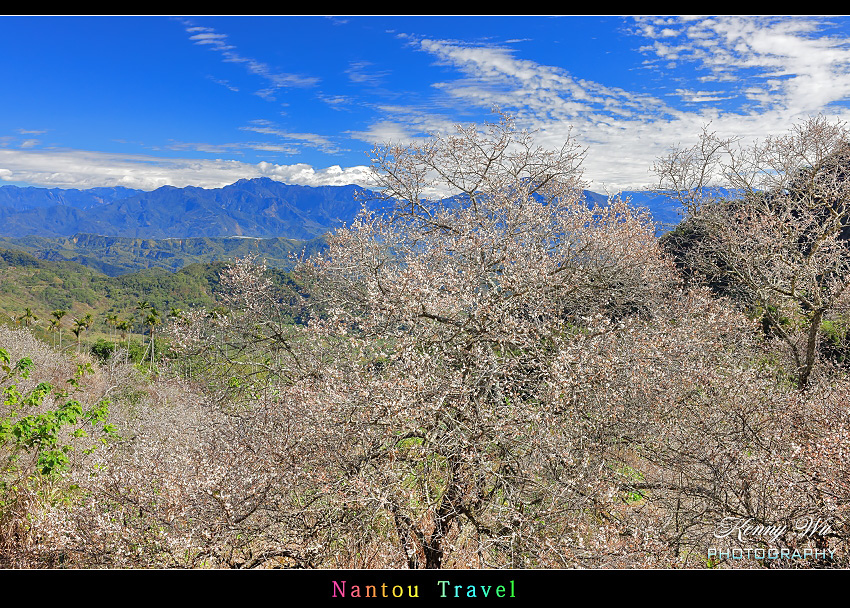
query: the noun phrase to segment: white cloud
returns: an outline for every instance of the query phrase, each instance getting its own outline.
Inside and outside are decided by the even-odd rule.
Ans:
[[[495,106],[520,108],[522,113],[553,119],[572,120],[590,112],[602,111],[634,116],[641,115],[647,118],[655,118],[669,109],[659,99],[643,94],[636,94],[617,87],[612,87],[574,75],[559,67],[545,65],[528,60],[515,58],[512,48],[472,46],[450,41],[424,39],[417,42],[420,49],[435,56],[440,64],[456,67],[465,75],[462,79],[431,85],[466,106],[472,105],[481,108]]]
[[[188,150],[202,152],[212,154],[242,154],[244,150],[274,151],[289,154],[295,154],[299,150],[291,146],[278,145],[261,142],[239,142],[219,144],[182,142],[173,142],[164,147],[171,150]]]
[[[335,110],[340,110],[352,105],[354,102],[353,98],[345,95],[332,95],[320,94],[316,97]]]
[[[850,38],[825,33],[825,20],[812,18],[710,17],[637,18],[634,33],[647,39],[641,50],[650,57],[644,66],[663,72],[657,95],[608,86],[557,67],[519,58],[515,50],[506,46],[485,46],[456,41],[419,38],[410,34],[397,35],[407,43],[433,56],[438,65],[456,68],[461,77],[432,83],[434,90],[442,94],[444,106],[454,99],[457,110],[498,106],[516,116],[519,126],[539,130],[538,140],[548,146],[559,146],[570,133],[588,149],[584,167],[592,187],[618,189],[648,185],[652,180],[649,167],[674,144],[690,144],[707,122],[720,134],[751,140],[785,132],[792,123],[818,111],[831,116],[850,117],[845,104],[850,98]],[[412,111],[396,108],[372,123],[369,129],[351,134],[367,141],[404,140],[421,131]]]
[[[224,34],[208,33],[195,34],[197,35],[190,36],[190,40],[194,40],[196,44],[214,44],[218,46],[218,50],[222,50],[223,46],[221,43],[228,37]],[[225,47],[229,49],[234,47]]]
[[[732,99],[738,95],[723,95],[716,92],[708,91],[695,91],[687,89],[676,89],[675,93],[669,94],[680,97],[685,103],[702,103]]]
[[[418,138],[403,124],[389,120],[374,122],[366,131],[349,131],[348,134],[353,138],[367,142],[371,144],[390,143],[410,143],[423,138]]]
[[[850,93],[850,36],[827,35],[828,18],[804,17],[774,17],[722,16],[705,19],[692,19],[674,46],[655,41],[641,49],[662,58],[689,62],[710,73],[717,80],[732,82],[737,78],[742,86],[750,87],[771,78],[784,77],[769,99],[761,98],[763,109],[780,109],[792,114],[820,111],[824,106],[847,99]],[[654,27],[655,18],[642,18],[638,20],[642,35],[652,39],[658,35]]]
[[[243,178],[267,177],[288,183],[313,186],[359,184],[367,187],[372,183],[371,170],[365,166],[342,168],[337,165],[318,170],[304,163],[286,165],[263,162],[254,164],[231,160],[167,159],[144,155],[126,155],[76,150],[54,151],[27,151],[0,149],[0,180],[27,183],[46,187],[87,188],[102,186],[120,186],[150,190],[166,185],[181,187],[192,185],[207,188],[222,187]]]
[[[231,84],[227,80],[221,79],[217,79],[213,77],[209,76],[207,78],[215,83],[225,87],[234,92],[238,92],[239,90],[237,87]]]

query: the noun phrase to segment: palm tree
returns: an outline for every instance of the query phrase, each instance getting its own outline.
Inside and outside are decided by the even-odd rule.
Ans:
[[[155,326],[160,324],[161,320],[159,315],[155,308],[151,306],[151,311],[143,322],[150,327],[150,337],[151,359],[151,365],[153,368],[154,362],[154,351],[155,347],[154,338],[154,330]]]
[[[146,300],[138,300],[136,308],[142,314],[143,318],[147,309],[153,309],[152,305]],[[143,320],[143,325],[145,322]]]
[[[89,330],[93,323],[93,317],[91,313],[87,313],[81,320],[82,325],[84,330]]]
[[[123,319],[116,324],[116,329],[120,332],[122,340],[127,339],[128,333],[132,326],[132,323],[127,319]],[[129,342],[128,347],[129,349]]]
[[[81,352],[80,351],[80,338],[81,334],[87,327],[86,323],[82,320],[78,319],[74,319],[74,324],[71,329],[72,333],[76,336],[77,342],[77,353]]]
[[[126,338],[127,340],[127,357],[129,357],[130,341],[128,335],[132,325],[131,321],[127,319],[124,319],[117,323],[116,328],[121,332],[121,336],[122,340]]]
[[[33,323],[39,319],[32,312],[31,308],[26,307],[22,316],[18,317],[18,322],[23,321],[25,326],[28,327]]]
[[[60,309],[52,311],[52,316],[55,317],[59,332],[59,348],[61,352],[62,346],[62,329],[61,320],[67,313],[67,311]]]
[[[55,334],[55,332],[59,331],[60,329],[59,321],[56,319],[49,320],[48,331]],[[54,334],[53,341],[53,347],[56,348],[56,338]]]
[[[106,324],[114,329],[110,332],[110,337],[114,340],[114,330],[118,323],[118,315],[114,313],[106,313],[105,318]]]

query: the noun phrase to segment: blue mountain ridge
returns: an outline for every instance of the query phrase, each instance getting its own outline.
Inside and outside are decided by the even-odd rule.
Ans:
[[[150,192],[119,187],[112,188],[72,189],[0,186],[0,236],[18,237],[29,236],[65,237],[81,233],[152,239],[233,236],[268,238],[275,237],[309,240],[351,221],[360,210],[362,199],[370,209],[382,206],[378,195],[356,185],[334,186],[312,186],[292,185],[267,178],[241,179],[225,187],[208,189],[192,186],[181,188],[166,185]],[[647,208],[662,232],[679,223],[682,219],[677,202],[669,197],[646,191],[621,192],[634,206]],[[607,196],[587,190],[583,193],[588,204],[605,204]]]

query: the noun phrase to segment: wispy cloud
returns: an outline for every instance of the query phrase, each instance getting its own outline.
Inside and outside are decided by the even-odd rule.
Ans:
[[[334,110],[341,110],[348,109],[356,102],[353,98],[347,95],[340,95],[320,94],[316,97]]]
[[[396,105],[379,107],[382,117],[372,123],[368,129],[348,132],[352,137],[375,143],[387,141],[416,141],[429,132],[450,132],[456,119],[458,109],[476,108],[480,111],[497,106],[515,115],[520,126],[538,131],[537,137],[541,144],[560,147],[567,137],[576,137],[581,144],[589,146],[586,166],[599,188],[610,183],[614,187],[646,182],[651,159],[644,157],[635,162],[611,161],[617,154],[620,145],[635,145],[634,149],[659,154],[664,152],[664,147],[651,145],[648,125],[675,119],[680,113],[659,98],[606,85],[572,74],[561,68],[518,58],[514,50],[506,46],[469,44],[458,41],[429,39],[400,34],[410,45],[433,56],[437,65],[454,68],[460,72],[459,78],[431,83],[432,88],[443,96],[444,112],[437,114],[427,109]],[[632,141],[622,139],[628,132]]]
[[[226,80],[222,79],[218,79],[211,76],[206,77],[212,81],[234,92],[239,92],[239,89],[235,86],[231,84]]]
[[[259,142],[244,142],[224,143],[218,144],[199,142],[177,142],[173,141],[164,148],[171,150],[184,150],[201,152],[211,154],[243,154],[245,150],[252,151],[262,151],[275,152],[287,154],[296,154],[298,149],[291,146],[278,145]]]
[[[236,51],[236,47],[228,42],[228,35],[218,32],[212,28],[195,25],[185,20],[186,32],[190,34],[189,39],[198,45],[208,46],[210,50],[220,53],[225,62],[243,64],[248,72],[260,77],[266,81],[268,86],[256,91],[255,94],[271,102],[276,100],[275,93],[280,89],[293,87],[300,88],[316,86],[320,81],[319,77],[307,76],[277,71],[268,64],[240,54]]]
[[[372,69],[374,64],[368,61],[356,61],[349,63],[349,67],[344,71],[351,82],[364,85],[377,86],[381,84],[390,72],[383,70],[376,70]]]
[[[571,119],[591,111],[603,111],[629,117],[646,116],[657,117],[660,112],[668,111],[664,103],[658,99],[578,77],[561,68],[517,58],[513,49],[500,46],[474,46],[454,41],[422,39],[415,42],[421,50],[434,56],[439,64],[455,67],[465,76],[457,80],[434,83],[434,87],[467,104],[472,103],[479,107],[488,107],[494,105],[520,107],[536,115],[562,119]]]
[[[352,131],[346,132],[353,138],[373,144],[386,143],[412,143],[418,141],[425,141],[427,136],[417,135],[405,125],[395,121],[389,120],[382,120],[372,123],[366,130]]]
[[[453,129],[458,120],[444,114],[437,114],[431,111],[407,106],[382,104],[374,107],[382,117],[374,121],[364,130],[350,130],[345,132],[349,137],[366,142],[373,145],[390,142],[397,143],[420,143],[425,141],[434,133],[447,133]]]
[[[274,136],[287,141],[314,148],[326,153],[336,153],[342,151],[338,145],[326,137],[318,134],[291,132],[279,127],[272,122],[267,120],[254,120],[251,125],[240,127],[241,130],[249,131]]]
[[[738,95],[728,95],[718,94],[717,92],[700,90],[696,91],[688,89],[676,89],[675,93],[670,94],[678,97],[686,103],[706,103],[726,100],[735,98]]]
[[[19,128],[14,131],[25,137],[13,135],[7,135],[0,137],[0,147],[16,147],[22,149],[28,149],[37,147],[43,142],[39,139],[34,137],[26,137],[33,135],[39,135],[47,133],[47,130],[36,130]]]

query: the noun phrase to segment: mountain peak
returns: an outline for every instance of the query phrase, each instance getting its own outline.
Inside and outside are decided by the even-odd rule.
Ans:
[[[265,184],[276,183],[286,185],[285,183],[265,176],[250,178],[242,178],[230,185],[244,184],[248,184],[252,183],[257,184]]]

